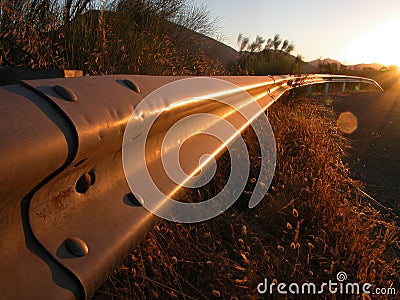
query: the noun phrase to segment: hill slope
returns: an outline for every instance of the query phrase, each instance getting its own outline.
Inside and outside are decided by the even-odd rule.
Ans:
[[[170,36],[172,40],[175,44],[186,48],[192,51],[202,51],[208,56],[216,59],[220,61],[224,66],[228,66],[232,63],[236,61],[239,56],[239,52],[227,45],[215,39],[194,31],[172,22],[168,22],[166,29]]]
[[[333,64],[339,67],[342,65],[348,68],[355,70],[355,69],[360,70],[364,68],[371,68],[376,70],[380,70],[385,65],[378,63],[372,63],[368,64],[364,63],[353,65],[345,65],[336,60],[328,58],[324,59],[318,59],[311,61],[307,63],[310,67],[310,68],[314,68],[315,70],[319,70],[319,65],[324,64]]]

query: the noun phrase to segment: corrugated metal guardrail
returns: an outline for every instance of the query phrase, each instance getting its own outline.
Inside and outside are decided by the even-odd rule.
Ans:
[[[131,75],[123,76],[112,76],[24,81],[19,85],[7,86],[0,89],[0,128],[1,132],[0,201],[0,299],[54,299],[89,298],[114,268],[129,252],[133,247],[154,225],[159,220],[141,206],[131,194],[124,175],[121,154],[124,131],[133,110],[144,97],[163,85],[182,79],[181,77],[164,77]],[[303,75],[299,76],[249,77],[218,77],[236,85],[251,95],[260,105],[262,113],[285,92],[293,88],[312,84],[338,82],[360,82],[374,85],[379,89],[379,85],[372,80],[364,78],[332,75]],[[168,123],[196,112],[211,111],[217,114],[240,120],[237,113],[212,102],[187,102],[188,104],[170,109],[163,121]],[[168,106],[166,101],[150,104],[146,113]],[[211,153],[215,144],[203,141],[200,148]],[[220,91],[229,103],[233,92]]]

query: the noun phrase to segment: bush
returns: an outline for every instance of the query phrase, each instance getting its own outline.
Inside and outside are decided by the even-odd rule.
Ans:
[[[188,5],[189,1],[183,0],[166,1],[162,0],[116,0],[105,3],[87,0],[81,1],[66,1],[62,8],[58,0],[45,0],[32,2],[27,0],[21,1],[4,0],[1,4],[0,24],[2,28],[0,39],[1,64],[14,67],[49,69],[59,68],[64,69],[80,69],[89,75],[122,73],[135,74],[170,75],[206,75],[223,74],[227,71],[219,62],[207,57],[204,52],[183,47],[178,43],[171,39],[171,30],[166,32],[164,28],[177,29],[169,20],[178,20],[182,25],[195,26],[196,31],[212,33],[215,26],[215,19],[208,17],[207,13]],[[194,19],[188,24],[189,17]]]

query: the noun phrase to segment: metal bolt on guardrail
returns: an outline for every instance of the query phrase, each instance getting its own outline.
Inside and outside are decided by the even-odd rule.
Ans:
[[[28,297],[36,299],[88,299],[104,281],[112,270],[162,217],[181,222],[195,222],[207,220],[230,206],[240,194],[240,185],[234,179],[218,200],[205,201],[196,212],[196,207],[181,205],[179,200],[186,186],[195,187],[212,178],[216,159],[225,151],[244,156],[233,164],[232,173],[245,174],[247,158],[240,135],[249,125],[257,129],[259,141],[266,141],[269,146],[264,151],[264,156],[270,167],[262,171],[248,207],[254,207],[260,200],[258,196],[266,192],[274,171],[274,143],[272,130],[264,113],[284,93],[294,88],[317,84],[343,83],[342,90],[349,83],[371,84],[381,89],[375,81],[359,77],[311,74],[294,76],[226,77],[201,78],[124,75],[22,81],[20,85],[0,87],[1,162],[0,167],[0,299],[22,299]]]

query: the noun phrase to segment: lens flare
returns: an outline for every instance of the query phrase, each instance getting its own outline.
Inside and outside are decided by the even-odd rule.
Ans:
[[[337,121],[337,125],[340,131],[341,131],[347,134],[351,134],[352,133],[357,129],[358,125],[358,121],[356,116],[350,112],[343,112],[345,113],[341,113]]]

